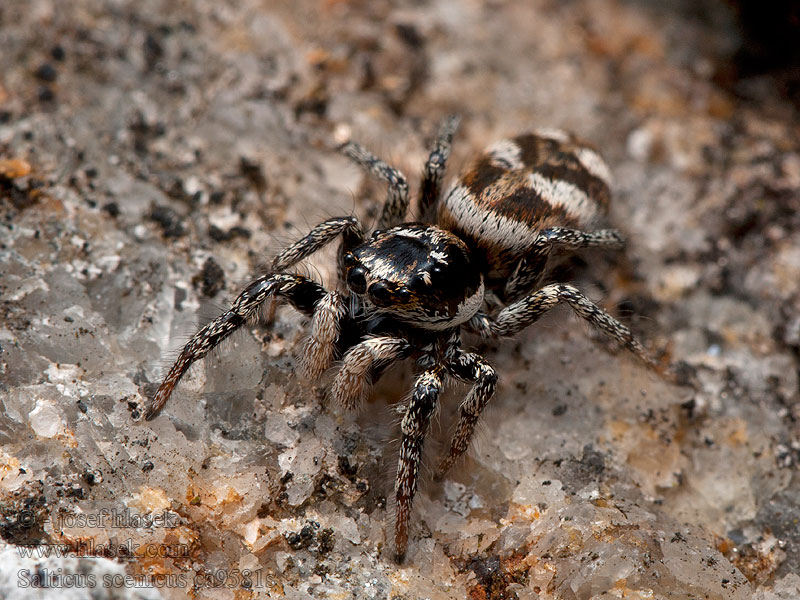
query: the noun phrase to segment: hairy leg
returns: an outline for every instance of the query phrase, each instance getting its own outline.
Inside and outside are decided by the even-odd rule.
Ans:
[[[331,290],[316,305],[311,324],[311,335],[306,341],[301,359],[302,367],[307,377],[313,380],[318,379],[331,365],[336,356],[336,346],[339,336],[342,321],[347,313],[347,302],[340,292]]]
[[[283,271],[317,251],[340,235],[343,237],[342,254],[363,241],[363,232],[359,223],[355,217],[335,217],[327,220],[317,225],[305,236],[285,249],[273,259],[272,267],[273,271]]]
[[[452,141],[459,124],[460,118],[454,115],[449,115],[441,124],[432,150],[425,166],[420,186],[419,207],[420,215],[423,221],[431,221],[433,217],[432,210],[441,193],[441,184],[451,149]]]
[[[408,544],[408,525],[411,507],[417,488],[424,439],[427,433],[432,415],[437,404],[439,395],[443,386],[443,376],[442,367],[436,366],[423,372],[416,380],[413,394],[401,423],[402,436],[395,488],[396,500],[395,535],[395,557],[398,563],[404,560]]]
[[[379,374],[393,362],[407,357],[411,350],[409,343],[402,338],[390,337],[371,337],[351,348],[344,356],[341,367],[335,377],[331,386],[331,395],[340,404],[348,409],[353,409],[359,406],[366,398],[373,383]]]
[[[460,351],[447,366],[448,372],[456,378],[462,381],[474,384],[459,408],[459,420],[451,442],[449,453],[441,461],[439,467],[439,475],[444,475],[468,448],[474,432],[475,426],[482,412],[494,394],[497,380],[497,374],[493,367],[481,356],[477,354]]]
[[[315,305],[324,297],[326,292],[320,284],[299,275],[281,274],[269,274],[258,278],[246,287],[233,302],[230,308],[197,332],[183,348],[178,358],[164,379],[151,402],[145,410],[145,419],[150,420],[156,417],[168,400],[178,382],[192,364],[203,357],[232,333],[256,315],[266,299],[275,296],[287,299],[296,309],[311,317]]]
[[[552,252],[559,250],[572,251],[587,248],[597,247],[607,249],[618,249],[624,245],[624,238],[619,231],[611,229],[588,232],[577,230],[561,228],[551,228],[541,232],[535,241],[532,249],[518,264],[505,286],[503,295],[506,302],[511,302],[516,300],[523,294],[527,293],[539,283],[545,272],[547,261]]]
[[[567,303],[575,313],[623,347],[627,349],[650,368],[669,378],[675,378],[670,370],[665,371],[633,335],[629,329],[593,303],[575,287],[563,284],[551,284],[503,309],[493,318],[479,311],[468,323],[468,329],[487,337],[514,335],[535,322],[548,311],[561,303]]]
[[[398,225],[404,221],[409,204],[408,185],[404,175],[377,157],[360,145],[354,142],[347,142],[340,147],[340,151],[367,170],[388,183],[387,197],[382,208],[377,227],[382,229]]]

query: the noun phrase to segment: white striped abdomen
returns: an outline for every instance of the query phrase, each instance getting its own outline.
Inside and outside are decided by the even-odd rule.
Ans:
[[[463,239],[486,264],[490,280],[508,277],[518,262],[530,249],[539,232],[552,227],[592,230],[597,217],[607,213],[610,196],[610,171],[595,149],[569,134],[554,129],[518,136],[495,143],[477,157],[459,177],[440,202],[438,209],[438,223]]]

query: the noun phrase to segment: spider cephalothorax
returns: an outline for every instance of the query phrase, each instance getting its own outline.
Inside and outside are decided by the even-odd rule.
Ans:
[[[365,296],[370,305],[378,312],[393,316],[402,321],[425,329],[442,330],[462,324],[474,315],[480,307],[483,300],[482,276],[471,261],[469,251],[465,243],[453,234],[437,227],[419,224],[408,224],[388,229],[375,231],[370,239],[344,255],[347,286],[356,294]]]
[[[311,331],[301,359],[306,373],[314,379],[336,364],[337,369],[329,393],[341,405],[352,409],[365,399],[371,386],[392,363],[405,358],[414,358],[419,371],[401,423],[401,441],[395,488],[396,511],[394,539],[397,560],[402,560],[407,550],[409,516],[418,481],[423,442],[445,381],[450,378],[473,385],[459,408],[459,417],[448,451],[438,464],[443,475],[469,446],[479,416],[495,392],[497,374],[482,356],[461,349],[462,329],[493,339],[517,334],[559,303],[567,303],[577,314],[660,373],[672,373],[672,367],[660,368],[626,327],[599,308],[573,286],[555,283],[537,289],[552,255],[589,247],[618,248],[623,239],[615,229],[592,229],[596,217],[605,213],[609,199],[609,170],[593,148],[562,131],[541,131],[498,142],[479,155],[444,195],[440,195],[442,176],[458,120],[452,117],[445,120],[426,165],[421,184],[418,211],[432,223],[403,223],[410,202],[404,176],[357,144],[347,142],[341,151],[390,184],[377,229],[367,238],[356,217],[332,218],[314,227],[309,234],[280,253],[272,263],[272,271],[255,279],[239,294],[230,308],[196,333],[184,347],[144,414],[150,420],[159,413],[187,368],[233,332],[257,316],[268,298],[282,298],[311,318]],[[285,272],[298,262],[340,237],[340,286],[332,292],[307,277]]]

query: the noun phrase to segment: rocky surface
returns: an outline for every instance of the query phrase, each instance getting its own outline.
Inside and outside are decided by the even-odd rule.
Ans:
[[[0,597],[20,597],[25,581],[44,597],[134,598],[633,598],[786,599],[800,596],[798,352],[800,348],[800,134],[797,111],[770,76],[737,72],[737,13],[715,3],[556,2],[430,0],[409,5],[348,0],[258,2],[82,0],[66,8],[54,0],[5,0],[0,7],[0,501]],[[196,324],[213,316],[284,245],[327,216],[354,213],[370,222],[384,190],[330,148],[342,136],[359,139],[408,173],[413,186],[438,120],[451,111],[464,115],[449,172],[494,138],[536,127],[570,128],[600,146],[617,179],[611,220],[630,240],[618,256],[587,256],[561,271],[668,357],[684,359],[697,369],[698,389],[672,387],[586,335],[586,327],[562,309],[497,349],[480,345],[502,376],[499,391],[470,456],[442,482],[425,482],[417,500],[409,559],[401,568],[390,559],[391,497],[399,404],[410,384],[410,368],[390,373],[357,416],[325,403],[324,390],[294,376],[305,322],[289,309],[279,308],[271,324],[249,329],[191,371],[160,418],[140,423],[141,407]],[[427,449],[434,455],[446,438],[461,386],[445,399]],[[42,544],[73,556],[24,557],[19,545]],[[322,252],[306,270],[330,282],[331,252]]]

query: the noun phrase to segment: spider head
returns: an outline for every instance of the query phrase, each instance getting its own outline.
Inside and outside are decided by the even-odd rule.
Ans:
[[[366,298],[375,308],[408,323],[427,329],[441,330],[461,324],[473,316],[482,303],[484,288],[480,271],[471,261],[468,247],[453,234],[433,226],[406,224],[397,227],[375,232],[369,240],[344,255],[344,263],[347,285],[355,293]]]

